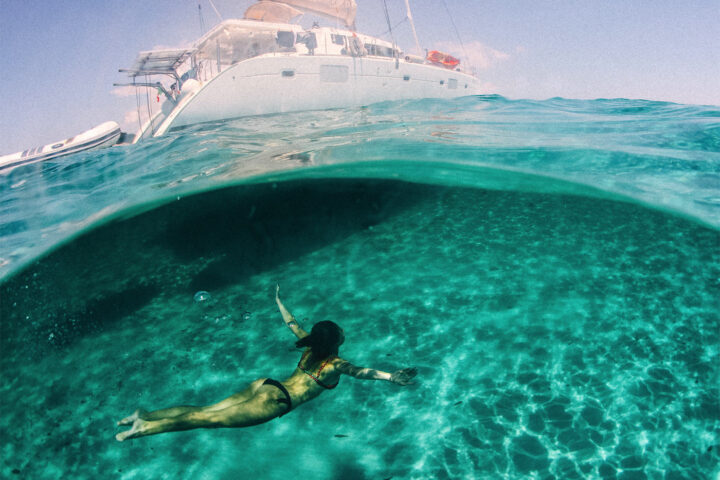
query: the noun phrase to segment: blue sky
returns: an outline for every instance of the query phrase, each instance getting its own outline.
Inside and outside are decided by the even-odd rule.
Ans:
[[[456,24],[467,58],[489,92],[513,98],[639,98],[687,103],[720,105],[720,0],[605,0],[544,1],[516,0],[444,0],[453,16],[448,15],[442,0],[411,0],[411,5],[422,47],[444,49],[460,56],[464,55],[452,22]],[[113,83],[127,80],[117,69],[131,66],[137,52],[158,47],[186,46],[199,36],[198,2],[208,28],[219,21],[208,0],[105,0],[71,0],[65,3],[52,0],[0,0],[0,73],[0,100],[3,106],[0,124],[0,155],[69,137],[109,119],[123,123],[135,106],[135,98],[112,94]],[[358,0],[358,30],[371,34],[382,34],[387,30],[381,0]],[[240,18],[252,0],[213,0],[223,18]],[[410,30],[405,21],[395,29],[401,47],[408,51],[415,49]],[[404,19],[404,0],[387,0],[393,25]]]

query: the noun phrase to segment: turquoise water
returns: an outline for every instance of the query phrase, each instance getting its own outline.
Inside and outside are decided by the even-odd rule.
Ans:
[[[271,116],[193,127],[138,146],[91,152],[10,172],[0,178],[1,369],[0,476],[10,478],[281,478],[300,474],[317,478],[713,478],[719,474],[720,424],[720,108],[625,100],[514,102],[500,97],[472,97],[451,102],[423,101],[382,104],[366,108]],[[356,364],[388,370],[417,365],[419,383],[406,388],[345,378],[338,388],[270,423],[243,430],[196,430],[116,443],[114,422],[137,408],[214,403],[261,377],[286,378],[300,357],[272,301],[276,282],[280,282],[287,306],[307,327],[325,318],[337,321],[348,333],[340,354]],[[209,292],[210,299],[195,301],[198,291]]]

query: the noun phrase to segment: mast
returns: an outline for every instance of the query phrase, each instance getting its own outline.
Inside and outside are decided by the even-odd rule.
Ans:
[[[405,0],[407,15],[413,34],[417,50],[418,55],[422,55],[422,50],[420,46],[413,19],[410,7],[409,0]]]

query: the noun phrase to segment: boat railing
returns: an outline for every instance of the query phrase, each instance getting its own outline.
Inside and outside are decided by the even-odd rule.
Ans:
[[[140,52],[133,68],[119,70],[133,77],[169,76],[176,89],[159,86],[159,82],[133,82],[133,85],[159,89],[166,98],[175,98],[187,79],[193,78],[205,83],[232,66],[244,61],[264,55],[332,55],[394,59],[397,68],[400,61],[421,64],[432,64],[421,56],[407,55],[390,43],[370,36],[328,27],[304,29],[296,25],[270,24],[234,20],[223,23],[201,38],[192,48],[183,49]]]

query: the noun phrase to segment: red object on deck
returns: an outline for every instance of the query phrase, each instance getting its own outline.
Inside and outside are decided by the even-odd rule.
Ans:
[[[430,62],[434,64],[442,66],[446,68],[453,69],[460,63],[460,60],[450,55],[436,50],[433,50],[428,52],[426,59]]]

